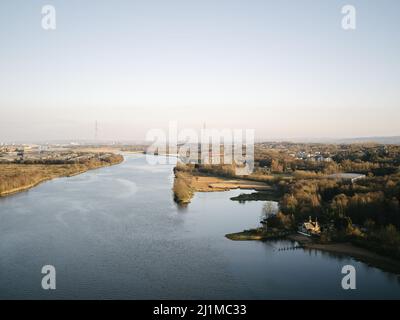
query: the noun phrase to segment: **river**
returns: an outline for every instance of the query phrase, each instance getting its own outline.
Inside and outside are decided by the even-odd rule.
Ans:
[[[265,202],[254,201],[242,204],[229,199],[243,191],[197,193],[188,207],[181,210],[173,201],[171,189],[173,181],[173,165],[149,165],[144,155],[126,155],[123,164],[90,171],[79,176],[56,179],[42,184],[28,191],[0,199],[0,299],[251,299],[333,299],[400,298],[400,281],[398,276],[374,268],[350,258],[317,251],[300,249],[278,250],[284,248],[294,248],[296,244],[289,241],[257,242],[234,242],[225,238],[224,234],[258,226]],[[348,264],[354,265],[357,272],[357,290],[343,290],[341,268]],[[42,290],[41,285],[41,267],[52,264],[56,269],[56,290]]]

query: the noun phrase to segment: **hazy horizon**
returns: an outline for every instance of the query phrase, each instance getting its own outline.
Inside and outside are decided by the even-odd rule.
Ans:
[[[400,117],[400,41],[400,2],[394,0],[374,1],[297,1],[228,0],[214,1],[84,1],[30,1],[14,0],[0,2],[0,141],[93,140],[96,120],[99,140],[145,140],[146,131],[153,128],[168,128],[169,121],[177,121],[179,128],[200,129],[205,122],[209,128],[255,129],[256,140],[334,139],[400,136],[398,121]],[[41,28],[41,8],[49,3],[56,8],[57,30],[47,31]],[[351,3],[357,10],[357,26],[355,30],[343,30],[341,7]]]

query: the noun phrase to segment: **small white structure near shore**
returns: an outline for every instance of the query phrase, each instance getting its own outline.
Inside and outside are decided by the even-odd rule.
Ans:
[[[354,173],[335,173],[337,174],[332,174],[328,176],[328,178],[340,180],[347,181],[353,183],[358,180],[366,178],[366,175],[362,174]]]

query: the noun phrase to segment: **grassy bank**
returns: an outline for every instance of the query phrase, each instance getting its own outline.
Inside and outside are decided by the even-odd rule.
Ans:
[[[83,173],[89,170],[120,163],[123,161],[123,157],[119,155],[112,155],[99,159],[92,159],[83,163],[69,164],[22,164],[18,163],[6,164],[0,164],[0,196],[5,196],[26,190],[36,186],[41,183],[58,177],[68,177]]]

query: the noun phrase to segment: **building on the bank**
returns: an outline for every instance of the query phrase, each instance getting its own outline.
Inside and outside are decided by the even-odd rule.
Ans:
[[[312,221],[311,216],[309,217],[309,221],[303,223],[299,228],[299,233],[309,236],[314,235],[320,235],[321,231],[320,225],[319,224],[316,217],[315,221]]]

